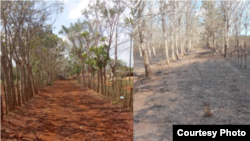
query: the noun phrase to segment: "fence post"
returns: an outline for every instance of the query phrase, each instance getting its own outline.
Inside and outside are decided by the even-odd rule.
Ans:
[[[129,102],[129,108],[132,108],[132,102],[133,104],[132,100],[133,94],[132,96],[133,90],[133,86],[131,89]]]
[[[235,49],[234,53],[235,51],[234,56],[234,62],[236,63],[237,62],[236,59],[236,52],[237,54],[236,43],[235,45]]]
[[[126,108],[127,96],[127,80],[125,80],[125,94],[124,99],[123,108]]]
[[[241,69],[243,66],[242,62],[243,62],[242,58],[243,52],[243,42],[241,46],[240,45],[241,53]]]
[[[3,100],[1,94],[0,97],[0,120],[3,120]]]
[[[246,63],[247,57],[247,53],[246,40],[245,43],[245,70],[246,68]]]

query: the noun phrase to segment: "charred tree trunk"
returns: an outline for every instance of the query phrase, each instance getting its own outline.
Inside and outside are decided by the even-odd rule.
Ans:
[[[145,76],[148,77],[152,75],[151,68],[150,70],[150,65],[148,56],[146,52],[146,48],[145,45],[146,47],[145,43],[142,43],[142,47],[143,45],[142,49],[143,47],[142,53],[144,61],[145,71]]]

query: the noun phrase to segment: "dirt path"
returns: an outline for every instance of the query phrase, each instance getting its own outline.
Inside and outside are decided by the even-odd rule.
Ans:
[[[89,141],[118,140],[122,140],[126,141],[133,140],[133,116],[131,112],[123,109],[112,107],[111,102],[100,97],[100,94],[97,94],[91,90],[86,90],[76,85],[75,80],[66,80],[62,81],[57,81],[54,85],[43,90],[24,106],[20,107],[15,111],[4,117],[4,123],[2,123],[1,132],[1,141],[10,140],[35,140],[58,141],[74,140]]]
[[[241,70],[233,66],[228,60],[224,60],[222,57],[214,55],[206,49],[205,51],[194,53],[179,60],[164,68],[161,72],[156,68],[153,76],[149,79],[141,79],[133,81],[135,90],[134,97],[134,141],[149,141],[153,140],[158,141],[172,141],[172,125],[179,124],[249,124],[250,118],[250,69],[246,70]],[[204,109],[208,104],[209,103],[213,116],[209,117],[204,116],[205,114]]]

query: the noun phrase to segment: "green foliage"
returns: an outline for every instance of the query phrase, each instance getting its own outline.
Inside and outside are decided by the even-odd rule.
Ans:
[[[87,58],[87,53],[86,52],[82,54],[83,59],[84,58]]]
[[[101,41],[105,41],[107,38],[108,37],[103,37],[102,36]]]
[[[104,61],[108,60],[107,61],[109,60],[108,55],[108,50],[109,46],[105,44],[101,45],[99,47],[95,47],[95,46],[90,47],[89,51],[92,53],[93,53],[94,57],[92,59],[94,60],[88,61],[94,64],[96,66],[97,66],[98,69],[100,69],[106,66],[103,65],[108,63]],[[103,41],[108,37],[103,37],[102,36],[101,41]]]
[[[81,69],[79,65],[74,65],[74,74],[80,74],[80,69]]]
[[[131,18],[125,18],[124,21],[126,25],[133,25],[133,19]]]
[[[85,39],[89,34],[88,31],[83,31],[85,32],[81,33],[81,37],[82,35]]]
[[[85,64],[87,64],[91,70],[92,74],[93,73],[97,70],[95,63],[94,58],[88,58],[85,62]]]

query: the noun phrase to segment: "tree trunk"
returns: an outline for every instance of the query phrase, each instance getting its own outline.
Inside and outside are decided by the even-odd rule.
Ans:
[[[22,105],[21,104],[21,96],[19,88],[19,81],[18,83],[19,79],[18,81],[19,71],[19,67],[17,63],[16,65],[16,86],[17,90],[18,102],[18,106]]]
[[[145,77],[148,77],[152,75],[151,69],[150,66],[149,59],[146,52],[146,48],[145,45],[146,47],[145,43],[141,43],[142,49],[143,58],[144,62],[145,70]]]
[[[82,78],[83,82],[83,87],[87,86],[85,84],[85,65],[84,65],[83,66],[83,71],[82,76],[83,80]],[[84,61],[83,63],[84,64]]]
[[[177,41],[178,39],[176,33],[175,36],[175,44],[176,54],[177,60],[179,58],[179,54]]]
[[[180,46],[181,56],[184,56],[183,48],[183,44],[184,43],[180,42]]]
[[[148,77],[152,75],[151,69],[150,68],[150,64],[148,56],[146,52],[146,46],[144,40],[143,42],[144,38],[144,33],[143,33],[145,29],[144,28],[144,24],[145,20],[144,22],[141,18],[141,13],[142,13],[145,6],[145,2],[142,1],[142,5],[139,7],[138,12],[138,16],[139,24],[138,28],[139,32],[139,45],[142,49],[142,53],[144,62],[145,72],[145,77]]]
[[[1,80],[3,88],[3,89],[5,100],[5,104],[6,116],[8,113],[8,108],[9,110],[8,106],[9,102],[8,104],[8,99],[6,90],[7,88],[6,87],[5,80],[5,76],[3,75],[3,71],[1,71],[1,78],[2,82]],[[1,94],[2,96],[2,93]]]
[[[100,68],[100,72],[101,82],[101,94],[104,94],[103,87],[103,75],[102,68]]]
[[[162,26],[163,32],[164,44],[165,48],[166,62],[167,65],[170,64],[169,58],[168,45],[167,36],[166,29],[165,20],[164,16],[166,15],[162,14],[161,17],[162,15]]]
[[[21,82],[21,92],[22,104],[26,103],[25,102],[25,99],[24,94],[25,96],[24,91],[25,93],[24,79],[25,79],[24,74],[25,73],[24,70],[24,66],[20,65],[21,74],[20,78],[21,76],[20,84]]]
[[[106,96],[106,68],[105,70],[106,66],[105,68],[106,64],[105,63],[103,68],[104,70],[103,74],[104,72],[103,77],[104,75],[104,88],[103,89],[105,90],[103,91],[105,96]]]
[[[98,70],[98,77],[97,75],[98,79],[97,88],[97,93],[99,93],[99,84],[100,80],[99,82],[100,78],[100,70]]]
[[[188,52],[189,53],[191,49],[192,45],[192,40],[190,39],[189,41]]]
[[[1,62],[1,66],[3,71],[3,75],[6,83],[6,96],[5,98],[9,101],[7,101],[6,105],[9,105],[5,107],[8,107],[7,111],[12,111],[14,109],[13,106],[14,108],[13,103],[13,94],[11,90],[10,79],[9,74],[8,67],[6,62],[8,62],[7,57],[7,56],[2,55]]]
[[[91,70],[89,69],[88,73],[88,77],[89,83],[88,87],[91,89]]]
[[[84,76],[83,78],[84,74],[85,76],[84,71],[82,71],[82,82],[83,88],[85,86],[84,83]]]
[[[164,41],[165,45],[165,49],[166,59],[166,63],[167,65],[170,64],[169,56],[168,47],[168,42],[166,38]]]
[[[13,71],[12,58],[11,60],[12,56],[9,61],[9,65],[10,75],[9,73],[10,79],[10,83],[13,99],[13,107],[14,105],[13,109],[13,111],[16,105],[17,107],[17,104],[16,95],[14,82],[13,73],[14,75]]]
[[[227,9],[226,14],[226,18],[227,16],[226,21],[226,26],[225,24],[226,31],[226,37],[225,50],[224,58],[227,58],[227,53],[229,52],[227,52],[229,45],[229,13]]]
[[[156,47],[152,46],[153,50],[153,57],[155,58],[156,57],[155,48]]]
[[[142,54],[141,47],[139,47],[140,57],[142,57]]]
[[[1,124],[3,121],[4,110],[3,107],[3,97],[2,99],[3,96],[1,94]]]
[[[133,95],[133,88],[132,86],[130,93],[129,105],[129,109],[130,107],[132,110],[133,99],[132,101]]]
[[[79,71],[77,74],[78,83],[80,83]],[[78,69],[79,69],[79,68],[78,67]]]
[[[147,46],[148,54],[149,56],[147,57],[152,58],[151,56],[150,43],[148,41]]]
[[[175,54],[174,45],[173,34],[171,37],[171,44],[172,56],[172,60],[175,60]]]
[[[131,56],[132,52],[132,36],[131,34],[130,41],[130,54],[129,67],[129,81],[130,83],[130,79],[131,69],[131,58],[132,54]],[[154,50],[154,47],[153,48]],[[154,52],[154,54],[155,54],[155,53]]]
[[[225,28],[223,31],[222,38],[223,36],[223,40],[221,48],[221,53],[224,54],[225,52],[224,53],[225,49],[224,51],[225,39]]]
[[[38,88],[36,88],[34,78],[32,72],[32,68],[29,66],[27,66],[28,70],[31,83],[31,86],[30,86],[32,94],[32,98],[34,95],[34,91],[35,93],[36,94],[39,92],[35,90]],[[54,75],[54,74],[53,73],[53,75]]]

